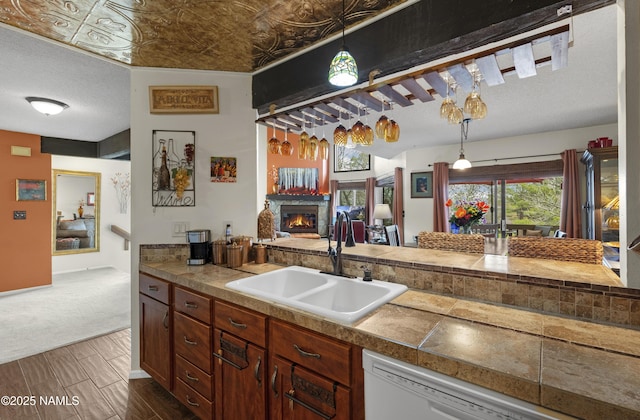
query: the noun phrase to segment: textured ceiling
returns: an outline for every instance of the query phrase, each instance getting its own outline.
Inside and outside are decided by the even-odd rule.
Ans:
[[[342,0],[226,0],[220,1],[204,0],[13,0],[0,3],[0,22],[133,66],[250,72],[310,46],[341,31]],[[365,21],[407,0],[346,0],[345,5],[345,22],[347,27]]]

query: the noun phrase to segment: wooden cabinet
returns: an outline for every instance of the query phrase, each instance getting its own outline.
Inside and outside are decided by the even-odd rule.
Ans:
[[[267,419],[267,414],[266,400],[267,396],[266,365],[267,361],[265,349],[266,333],[266,316],[223,302],[216,302],[215,308],[214,355],[217,360],[215,380],[216,408],[216,419]]]
[[[157,278],[139,273],[139,285],[140,359],[141,368],[151,375],[158,383],[168,390],[172,388],[172,372],[171,368],[172,362],[171,341],[172,319],[170,308],[170,284]]]
[[[211,341],[212,328],[211,324],[213,303],[212,299],[181,287],[174,287],[174,324],[173,341],[175,357],[174,362],[175,378],[174,395],[197,416],[203,419],[213,418],[214,410],[214,388],[213,384],[214,370],[211,354],[212,350]]]
[[[269,392],[270,414],[272,419],[364,419],[363,373],[361,358],[361,348],[316,333],[290,324],[275,320],[270,323],[269,347],[270,355],[270,376]]]

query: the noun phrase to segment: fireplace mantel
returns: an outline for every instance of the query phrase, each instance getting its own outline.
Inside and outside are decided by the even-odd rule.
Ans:
[[[271,201],[330,201],[330,194],[324,195],[304,195],[282,194],[270,194],[265,197]]]

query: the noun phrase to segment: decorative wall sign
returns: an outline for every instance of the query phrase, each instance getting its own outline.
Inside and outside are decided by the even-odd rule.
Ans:
[[[233,157],[211,157],[211,182],[223,182],[228,183],[237,182],[237,158]]]
[[[150,104],[150,113],[154,114],[169,113],[198,114],[219,114],[218,94],[218,90],[217,86],[149,86]]]
[[[433,198],[433,172],[417,172],[415,173],[411,173],[411,198]]]
[[[41,180],[16,179],[16,201],[43,201],[47,199],[46,192],[46,180]]]
[[[152,177],[152,205],[159,207],[195,206],[195,131],[170,131],[154,130],[153,134]]]

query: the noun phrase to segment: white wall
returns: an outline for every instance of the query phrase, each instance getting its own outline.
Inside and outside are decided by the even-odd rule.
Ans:
[[[131,264],[132,273],[138,273],[139,244],[185,243],[185,236],[172,237],[173,222],[188,222],[190,229],[210,229],[214,239],[223,236],[224,221],[232,221],[234,235],[249,235],[255,237],[257,228],[257,187],[258,181],[255,112],[251,107],[251,78],[250,74],[167,69],[131,68],[131,152],[132,174],[132,241]],[[184,130],[195,131],[195,185],[196,207],[161,207],[153,208],[151,199],[152,167],[152,130]],[[218,85],[220,114],[149,114],[149,89],[149,85]],[[210,183],[210,160],[211,156],[237,157],[237,183]],[[139,369],[139,331],[137,322],[132,322],[132,369]],[[138,320],[138,275],[132,275],[132,320]],[[260,210],[264,199],[262,194]]]
[[[67,255],[52,256],[52,272],[55,273],[107,266],[113,266],[121,271],[130,272],[131,251],[124,251],[124,240],[110,231],[110,225],[115,224],[130,232],[131,228],[131,219],[130,214],[120,214],[116,193],[111,178],[118,172],[123,173],[130,172],[131,164],[127,161],[75,157],[52,155],[52,169],[56,169],[91,172],[97,172],[101,174],[100,213],[99,252],[95,252]],[[86,199],[86,190],[81,195],[72,197],[75,209],[63,210],[64,218],[73,218],[72,212],[77,212],[77,201],[81,198]],[[84,206],[85,210],[93,210]]]

